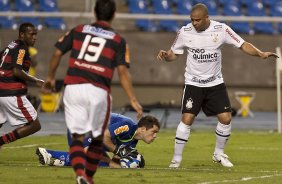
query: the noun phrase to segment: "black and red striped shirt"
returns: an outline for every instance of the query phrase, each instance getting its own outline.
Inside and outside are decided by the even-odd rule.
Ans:
[[[13,68],[17,68],[26,72],[28,72],[30,67],[31,61],[30,54],[29,56],[28,48],[24,43],[23,41],[19,40],[15,40],[10,43],[5,49],[1,51],[0,60],[0,96],[18,96],[25,95],[27,92],[27,86],[26,81],[24,81],[17,77],[13,75]]]
[[[67,85],[71,84],[90,83],[96,86],[104,89],[110,92],[110,87],[115,67],[119,65],[124,65],[129,66],[129,61],[127,61],[125,57],[127,48],[125,39],[123,38],[117,33],[107,24],[104,22],[97,21],[96,23],[90,24],[80,25],[74,28],[58,41],[55,46],[60,50],[61,50],[63,54],[70,50],[71,50],[68,69],[64,82]]]

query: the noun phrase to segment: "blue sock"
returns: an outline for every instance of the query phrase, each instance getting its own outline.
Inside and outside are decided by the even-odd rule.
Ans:
[[[48,153],[51,154],[52,158],[58,159],[65,162],[64,166],[70,166],[71,164],[69,158],[69,153],[64,151],[57,151],[51,150],[47,150]]]

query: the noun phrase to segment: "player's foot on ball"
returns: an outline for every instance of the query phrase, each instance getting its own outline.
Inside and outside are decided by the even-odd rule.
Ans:
[[[169,168],[178,168],[180,166],[180,162],[178,162],[174,160],[172,160],[169,166]]]
[[[229,158],[226,154],[222,153],[220,154],[214,154],[212,158],[214,162],[219,163],[223,166],[226,167],[233,167],[233,164],[229,161],[228,157]]]
[[[36,155],[37,153],[40,164],[44,165],[49,164],[50,164],[51,156],[46,150],[45,148],[38,147],[36,150]]]

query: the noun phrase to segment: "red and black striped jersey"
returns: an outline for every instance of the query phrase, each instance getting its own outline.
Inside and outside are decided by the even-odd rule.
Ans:
[[[23,95],[27,93],[27,86],[26,81],[24,81],[17,77],[13,75],[13,68],[17,68],[26,72],[28,72],[31,63],[31,59],[28,51],[28,47],[25,45],[23,41],[19,40],[15,40],[10,43],[5,49],[1,51],[0,60],[0,96],[18,96]]]
[[[96,86],[104,89],[110,92],[110,87],[115,67],[119,65],[125,65],[129,68],[129,59],[128,54],[126,54],[127,47],[125,39],[123,38],[117,33],[107,24],[104,22],[97,21],[96,23],[90,24],[79,25],[73,29],[60,39],[58,41],[55,46],[60,50],[61,50],[63,54],[70,50],[71,50],[69,61],[67,74],[63,82],[67,85],[71,84],[90,83]]]

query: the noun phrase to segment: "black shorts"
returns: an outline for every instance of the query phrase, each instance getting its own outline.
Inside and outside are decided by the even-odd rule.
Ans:
[[[203,112],[208,116],[212,116],[225,112],[231,112],[231,107],[230,103],[225,84],[223,83],[212,87],[198,87],[190,85],[185,85],[184,92],[183,90],[182,107],[182,113],[191,113],[197,116],[201,109],[202,107]]]

